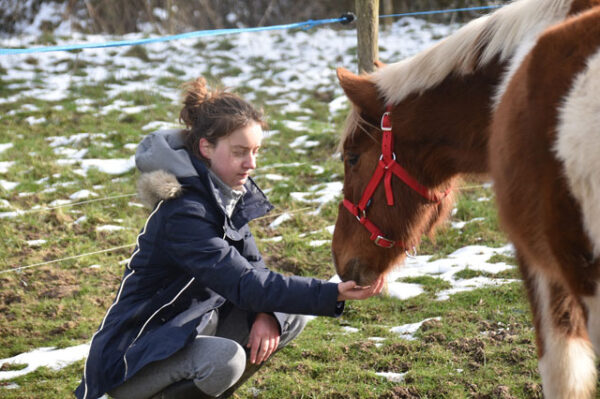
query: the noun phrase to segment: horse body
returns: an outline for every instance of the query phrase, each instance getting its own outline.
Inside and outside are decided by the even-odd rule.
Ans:
[[[600,166],[598,154],[600,145],[600,6],[546,31],[516,71],[501,99],[493,118],[490,141],[490,167],[495,186],[500,218],[516,248],[521,269],[532,307],[545,396],[549,398],[592,398],[595,390],[596,376],[594,349],[600,352],[600,294],[597,289],[600,273]]]
[[[549,398],[588,398],[593,396],[596,378],[592,345],[600,352],[600,294],[595,293],[600,274],[600,171],[596,141],[600,111],[600,57],[594,47],[600,40],[599,0],[518,0],[491,15],[473,21],[437,45],[409,59],[385,67],[371,75],[358,76],[338,68],[339,82],[354,106],[341,141],[345,172],[343,194],[347,203],[357,204],[369,186],[375,169],[391,162],[380,140],[382,117],[388,104],[393,132],[393,162],[399,163],[412,178],[433,192],[445,192],[461,174],[493,172],[500,217],[515,247],[532,309],[545,394]],[[446,219],[452,206],[452,195],[435,202],[394,178],[392,184],[384,178],[363,208],[351,213],[341,204],[331,247],[339,277],[366,285],[402,262],[407,249],[418,244],[421,236]],[[381,240],[369,236],[364,227],[371,222],[395,245],[378,246]],[[394,205],[386,206],[389,190],[393,189]]]

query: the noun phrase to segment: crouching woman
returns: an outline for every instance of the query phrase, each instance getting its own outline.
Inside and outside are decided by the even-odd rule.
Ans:
[[[354,282],[335,283],[312,278],[282,275],[266,268],[248,226],[248,222],[266,214],[272,207],[262,192],[248,175],[256,168],[256,159],[262,140],[264,123],[262,115],[248,103],[233,93],[208,89],[201,77],[187,85],[180,117],[187,129],[155,132],[142,141],[136,154],[136,163],[142,174],[139,184],[140,197],[153,209],[137,239],[137,245],[127,265],[115,299],[93,337],[82,381],[75,393],[79,399],[95,399],[106,392],[116,399],[229,397],[273,353],[287,344],[301,332],[306,322],[305,315],[340,316],[346,299],[364,299],[380,293],[383,283],[381,279],[369,287],[357,287]]]

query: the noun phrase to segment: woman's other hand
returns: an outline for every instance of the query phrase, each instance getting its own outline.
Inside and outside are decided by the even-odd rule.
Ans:
[[[353,300],[359,300],[366,299],[378,294],[382,291],[384,285],[385,279],[382,274],[378,279],[374,281],[371,285],[362,287],[357,285],[355,281],[349,281],[343,282],[338,284],[338,301]]]
[[[279,344],[280,338],[279,326],[277,320],[272,315],[265,313],[258,313],[250,331],[249,340],[247,347],[250,348],[250,362],[253,364],[259,364],[268,359],[272,353],[276,350]]]

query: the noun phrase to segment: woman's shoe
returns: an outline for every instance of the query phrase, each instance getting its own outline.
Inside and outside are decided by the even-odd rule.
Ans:
[[[162,391],[151,397],[151,399],[214,399],[215,397],[206,394],[199,390],[192,380],[183,380],[169,386]]]

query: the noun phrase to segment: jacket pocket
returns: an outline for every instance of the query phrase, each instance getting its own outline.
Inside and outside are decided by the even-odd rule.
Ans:
[[[224,237],[226,241],[236,248],[240,253],[243,253],[244,245],[244,236],[239,231],[232,228],[228,226],[224,226]]]

